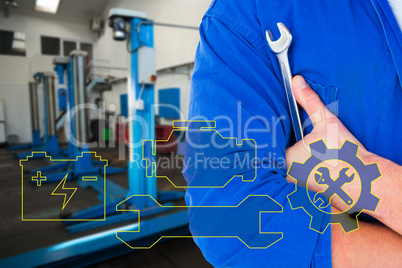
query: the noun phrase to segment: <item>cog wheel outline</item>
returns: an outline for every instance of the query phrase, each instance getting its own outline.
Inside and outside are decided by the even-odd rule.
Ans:
[[[372,187],[371,183],[382,176],[377,163],[366,164],[357,156],[359,145],[348,140],[344,142],[340,149],[332,148],[328,148],[322,139],[309,144],[310,150],[310,157],[304,163],[296,162],[292,162],[287,174],[296,180],[295,190],[287,196],[289,202],[292,210],[302,208],[311,218],[309,228],[323,234],[330,224],[339,224],[346,233],[359,229],[359,224],[358,217],[363,210],[375,212],[378,206],[380,199],[371,192]],[[335,214],[323,212],[310,201],[306,185],[309,175],[314,168],[327,160],[339,160],[347,163],[354,168],[360,177],[361,187],[359,198],[348,210]],[[324,227],[322,224],[324,217],[330,217],[328,222]],[[347,215],[356,213],[355,217]]]

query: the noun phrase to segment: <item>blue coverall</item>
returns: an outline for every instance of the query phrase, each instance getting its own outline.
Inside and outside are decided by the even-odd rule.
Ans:
[[[274,137],[278,145],[257,150],[258,157],[285,157],[285,149],[293,143],[287,102],[280,71],[276,57],[269,49],[265,37],[265,30],[272,29],[275,38],[280,37],[276,22],[283,22],[293,35],[293,42],[288,53],[292,75],[302,75],[326,105],[333,103],[332,110],[355,137],[371,152],[402,165],[402,91],[401,87],[402,63],[402,33],[386,0],[234,0],[214,0],[205,15],[200,28],[200,41],[196,56],[192,82],[189,118],[202,117],[212,120],[217,117],[216,127],[224,135],[229,135],[228,128],[232,127],[238,139],[244,138],[243,128],[248,119],[254,116],[262,116],[268,119],[286,116],[274,133],[260,120],[252,120],[251,127],[262,131],[247,134],[259,144],[272,144]],[[295,185],[286,182],[286,167],[275,167],[258,170],[257,179],[252,183],[244,183],[238,180],[221,189],[188,189],[186,195],[187,205],[195,206],[220,205],[234,205],[249,195],[267,194],[283,206],[283,213],[262,215],[262,229],[266,231],[283,231],[283,239],[266,249],[250,249],[235,239],[194,238],[208,262],[218,267],[236,266],[241,267],[331,267],[331,232],[330,227],[322,234],[309,229],[310,217],[301,209],[292,210],[286,196],[295,190]],[[192,216],[198,209],[190,208],[190,230],[196,234],[199,224],[212,224],[218,220],[230,227],[236,225],[244,229],[250,237],[259,235],[248,230],[242,223],[244,215],[231,216],[230,221],[223,217],[216,219],[205,219],[204,223],[192,222]],[[196,170],[189,168],[183,173],[190,186],[206,177],[221,177],[229,175],[218,169]],[[191,159],[195,153],[191,146],[186,146],[186,159]],[[223,114],[233,119],[233,127],[226,120],[218,119]],[[309,120],[305,112],[301,115],[302,121]],[[239,120],[237,111],[239,106],[242,112]],[[207,153],[219,155],[218,149]]]

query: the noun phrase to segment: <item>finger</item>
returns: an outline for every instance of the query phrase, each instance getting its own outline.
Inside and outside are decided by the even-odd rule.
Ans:
[[[323,103],[317,93],[312,90],[303,77],[298,75],[292,79],[292,89],[294,94],[297,101],[307,113],[313,124],[314,128],[318,122],[323,122],[326,116],[324,115],[329,115],[330,112],[328,111]]]

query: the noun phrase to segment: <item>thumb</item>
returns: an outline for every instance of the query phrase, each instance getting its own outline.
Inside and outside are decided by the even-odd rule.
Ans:
[[[312,90],[303,77],[298,75],[292,79],[292,89],[294,94],[297,101],[307,113],[313,124],[313,128],[319,122],[324,120],[327,113],[330,113],[326,108],[317,93]]]

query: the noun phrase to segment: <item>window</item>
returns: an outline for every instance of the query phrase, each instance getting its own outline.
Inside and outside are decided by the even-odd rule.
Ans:
[[[78,49],[88,52],[87,63],[88,63],[92,60],[93,54],[93,47],[92,43],[87,43],[74,40],[68,40],[55,37],[41,36],[41,41],[42,55],[62,56],[69,57],[71,52]]]
[[[68,57],[69,55],[70,57],[70,52],[71,52],[77,49],[77,42],[75,41],[68,41],[64,40],[63,43],[63,51],[64,51],[63,55]]]
[[[80,43],[80,49],[87,52],[88,53],[87,56],[87,64],[88,64],[92,61],[93,57],[93,51],[92,44],[90,43]]]
[[[0,54],[7,55],[25,56],[26,54],[26,50],[25,33],[8,31],[0,30]]]
[[[45,36],[41,36],[41,49],[42,55],[50,55],[59,56],[60,54],[60,38],[51,37]]]

